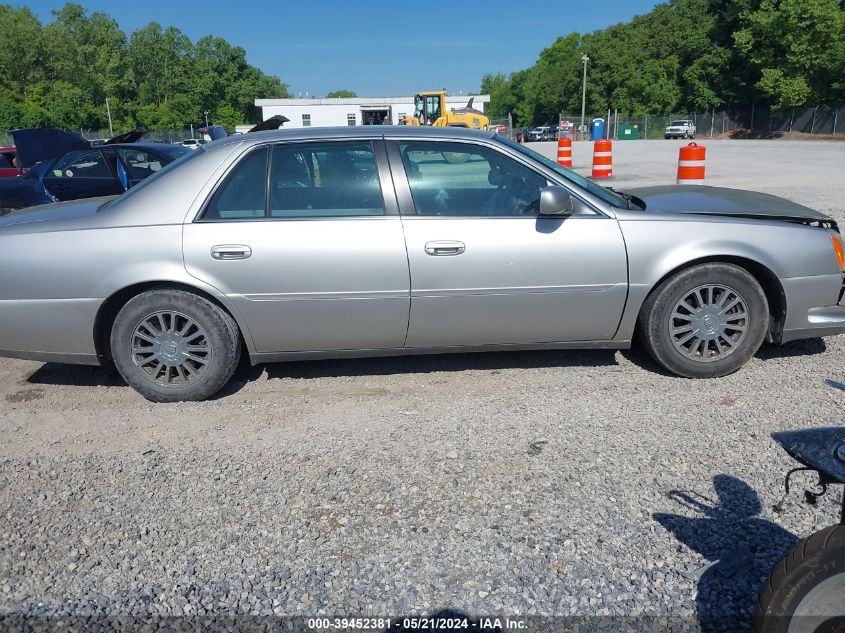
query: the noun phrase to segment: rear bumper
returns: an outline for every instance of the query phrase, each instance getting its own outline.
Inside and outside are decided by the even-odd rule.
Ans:
[[[51,300],[0,300],[0,356],[41,361],[82,364],[99,364],[94,341],[94,324],[102,299],[55,299]]]

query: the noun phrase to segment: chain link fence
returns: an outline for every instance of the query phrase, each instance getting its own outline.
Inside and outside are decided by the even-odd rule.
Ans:
[[[603,118],[606,122],[606,136],[616,139],[663,139],[666,129],[672,121],[691,120],[696,124],[696,137],[713,138],[729,135],[733,138],[777,138],[791,133],[825,137],[845,135],[845,106],[834,107],[822,106],[809,108],[776,110],[770,106],[746,105],[730,105],[723,109],[694,113],[681,112],[657,115],[634,116],[618,112],[600,113],[585,117],[587,135],[593,118]],[[561,114],[561,121],[568,120],[577,128],[580,124],[580,114]]]
[[[735,138],[776,138],[785,134],[797,133],[823,137],[845,135],[845,106],[834,107],[824,106],[810,108],[774,110],[771,106],[747,105],[730,105],[722,109],[696,113],[677,113],[637,116],[616,112],[593,113],[585,116],[585,131],[579,131],[581,118],[580,113],[565,113],[560,115],[560,121],[569,121],[570,127],[567,133],[577,139],[590,138],[590,124],[593,119],[602,118],[606,121],[605,136],[616,139],[662,139],[666,128],[674,120],[692,120],[696,127],[696,137],[711,138],[729,135]],[[143,137],[146,142],[178,143],[186,139],[200,137],[198,129],[189,127],[179,130],[152,130]],[[491,119],[491,128],[504,136],[513,139],[535,126],[512,126],[512,121],[505,119]],[[79,129],[79,133],[88,140],[105,140],[112,136],[107,129]],[[14,141],[4,130],[0,135],[0,146],[12,146]]]

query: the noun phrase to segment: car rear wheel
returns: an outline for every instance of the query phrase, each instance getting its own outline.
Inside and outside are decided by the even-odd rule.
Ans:
[[[210,301],[191,293],[175,290],[152,290],[141,294],[128,301],[117,315],[111,333],[111,352],[116,368],[127,383],[146,398],[155,402],[202,400],[212,396],[226,384],[233,374],[240,358],[240,341],[236,324],[228,314]]]
[[[644,304],[639,317],[639,331],[644,345],[652,357],[666,369],[678,375],[691,378],[710,378],[724,376],[734,372],[744,365],[757,351],[765,338],[769,319],[769,311],[765,294],[756,279],[742,268],[731,264],[712,263],[695,266],[670,277],[654,290]]]

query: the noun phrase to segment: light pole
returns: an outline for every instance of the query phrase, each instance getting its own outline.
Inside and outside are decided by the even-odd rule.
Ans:
[[[110,137],[115,135],[113,133],[112,118],[110,108],[109,97],[106,97],[105,102],[107,109],[108,118],[109,126],[109,131]]]
[[[585,133],[585,113],[586,91],[586,85],[587,63],[589,61],[589,57],[583,53],[581,59],[584,65],[583,72],[582,95],[581,129],[582,135]]]
[[[209,113],[208,111],[204,111],[206,128],[209,126],[208,117]]]

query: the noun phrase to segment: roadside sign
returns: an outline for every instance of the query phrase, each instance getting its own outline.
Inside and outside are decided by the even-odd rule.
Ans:
[[[569,121],[567,120],[561,120],[560,122],[560,126],[559,126],[561,130],[569,130],[571,125]]]

